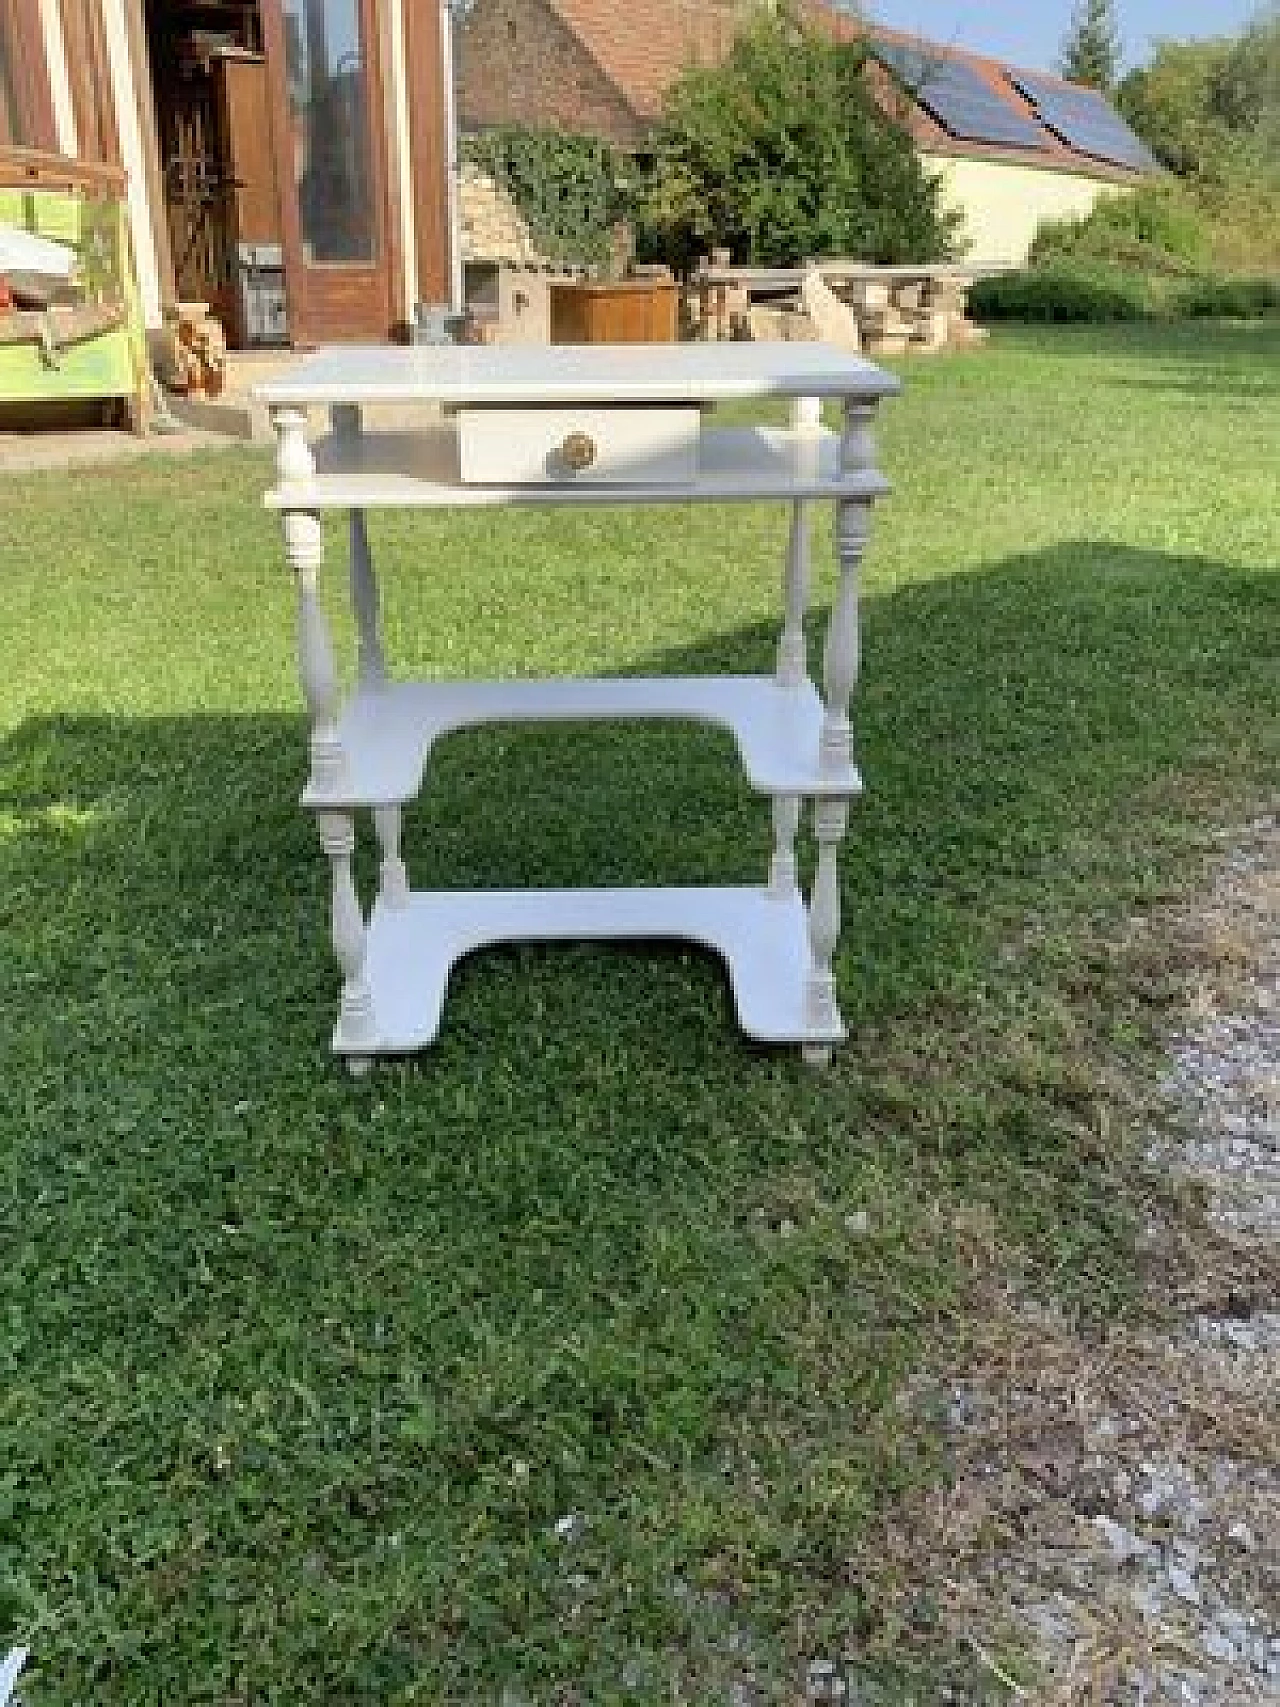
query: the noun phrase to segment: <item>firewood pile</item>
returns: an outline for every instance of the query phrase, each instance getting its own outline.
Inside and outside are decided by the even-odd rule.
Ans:
[[[193,398],[216,398],[222,394],[226,383],[226,339],[221,323],[210,314],[205,304],[183,302],[166,311],[163,336],[158,362],[160,377],[170,391]]]

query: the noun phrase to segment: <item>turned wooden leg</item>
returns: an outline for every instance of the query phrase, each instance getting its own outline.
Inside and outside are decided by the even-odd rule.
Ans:
[[[859,571],[869,532],[869,505],[856,501],[842,501],[837,508],[837,548],[839,560],[839,581],[826,636],[823,659],[824,712],[819,755],[820,769],[835,774],[847,769],[852,759],[850,704],[859,669]]]
[[[334,953],[343,974],[340,1008],[339,1039],[344,1046],[372,1045],[377,1037],[371,992],[365,973],[366,929],[352,870],[355,841],[354,821],[348,812],[319,812],[317,820],[321,843],[330,862],[332,878],[331,928]]]
[[[368,543],[366,520],[363,510],[352,510],[350,517],[350,575],[351,595],[358,636],[358,681],[361,689],[376,689],[386,683],[386,672],[380,627],[380,609],[378,588]]]
[[[843,800],[820,800],[815,806],[815,827],[818,844],[818,860],[809,912],[811,967],[806,995],[806,1020],[816,1029],[829,1030],[840,1025],[833,962],[840,931],[840,901],[838,853],[848,824],[848,803]],[[805,1047],[804,1059],[811,1064],[822,1065],[831,1059],[831,1047],[827,1043]]]
[[[810,588],[810,553],[808,507],[803,501],[792,504],[783,588],[784,622],[777,653],[776,678],[780,686],[797,688],[807,679],[807,651],[805,637],[805,624]],[[792,404],[791,423],[793,434],[812,436],[816,444],[821,429],[821,407],[819,399],[798,398]]]
[[[281,487],[299,487],[299,507],[284,509],[283,522],[286,557],[297,587],[297,651],[300,682],[310,716],[311,781],[316,788],[337,787],[345,774],[345,757],[337,730],[339,684],[333,645],[319,597],[318,577],[323,560],[323,531],[319,513],[305,506],[304,492],[314,473],[314,460],[305,438],[306,419],[302,411],[282,409],[272,415],[278,439],[277,469]]]
[[[787,899],[797,891],[796,839],[800,822],[801,804],[800,797],[792,795],[774,796],[772,804],[774,843],[769,872],[769,891],[776,899]]]
[[[807,505],[797,502],[792,507],[784,580],[784,623],[777,650],[776,679],[780,687],[797,688],[805,681],[807,674],[807,650],[804,626],[809,594],[809,539]]]
[[[808,666],[805,624],[810,592],[810,545],[808,505],[798,501],[792,505],[783,581],[784,620],[777,651],[775,678],[780,689],[796,691],[808,682]],[[775,797],[773,804],[774,847],[770,866],[769,889],[776,896],[783,899],[796,891],[795,842],[800,820],[801,801],[798,796]],[[818,398],[796,398],[791,407],[792,432],[813,435],[816,440],[821,428],[821,404]]]
[[[374,808],[373,815],[381,856],[379,898],[384,905],[399,909],[407,906],[410,894],[406,867],[400,852],[402,809],[397,803]]]
[[[781,690],[798,690],[807,680],[807,651],[804,624],[809,592],[809,539],[807,509],[803,503],[793,503],[784,577],[784,623],[778,643],[775,679]],[[786,896],[795,889],[795,842],[800,812],[799,796],[776,797],[773,804],[774,848],[770,869],[769,889],[776,896]]]
[[[819,767],[834,777],[846,774],[853,758],[850,706],[859,666],[859,574],[869,532],[870,504],[857,500],[842,500],[837,506],[836,537],[840,578],[824,646],[824,714],[820,740]],[[811,967],[806,997],[809,1022],[816,1028],[834,1028],[840,1024],[833,965],[840,927],[839,850],[847,829],[849,809],[847,798],[820,799],[815,806],[815,829],[818,845],[818,861],[810,907]],[[840,450],[842,469],[849,471],[871,466],[870,408],[847,404]],[[830,1046],[816,1045],[805,1050],[805,1059],[824,1063],[830,1056]]]

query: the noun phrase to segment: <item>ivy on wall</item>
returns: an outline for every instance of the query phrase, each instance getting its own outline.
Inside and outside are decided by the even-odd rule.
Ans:
[[[637,173],[633,160],[596,137],[552,131],[503,127],[467,135],[461,143],[462,158],[488,175],[510,195],[543,255],[556,263],[602,269],[609,265],[614,226],[632,220],[637,190]]]

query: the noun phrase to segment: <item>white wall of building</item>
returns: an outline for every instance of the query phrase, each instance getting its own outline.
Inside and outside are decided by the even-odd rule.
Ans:
[[[921,162],[943,181],[946,203],[959,209],[963,217],[962,238],[969,245],[960,256],[963,263],[981,267],[1023,266],[1037,229],[1046,221],[1085,217],[1103,194],[1128,193],[1124,186],[1082,174],[1053,171],[1015,163],[970,159],[923,153]]]

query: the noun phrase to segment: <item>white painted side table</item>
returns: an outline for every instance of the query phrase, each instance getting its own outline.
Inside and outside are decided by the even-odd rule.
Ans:
[[[861,781],[853,756],[849,710],[858,669],[858,582],[872,502],[888,489],[874,465],[870,423],[876,405],[898,382],[871,364],[820,344],[666,346],[341,348],[310,356],[261,389],[278,437],[277,482],[265,502],[282,514],[286,553],[297,584],[299,673],[311,720],[310,773],[302,804],[314,812],[332,873],[331,935],[343,982],[333,1048],[359,1073],[378,1055],[414,1051],[436,1038],[451,966],[476,947],[515,940],[689,938],[724,957],[742,1029],[759,1040],[801,1045],[807,1059],[821,1063],[844,1036],[832,966],[840,928],[838,853]],[[364,513],[372,508],[537,504],[718,502],[780,500],[792,506],[776,671],[760,676],[482,681],[394,681],[386,669]],[[732,732],[750,785],[773,802],[773,853],[761,885],[420,892],[411,889],[400,847],[402,807],[419,793],[432,743],[450,731],[494,721],[637,717],[699,719]],[[351,592],[358,634],[358,682],[345,706],[317,584],[323,556],[322,514],[349,511]],[[836,503],[839,581],[826,636],[821,690],[808,678],[804,627],[809,587],[808,506],[817,499]],[[707,407],[723,400],[764,397],[790,399],[790,428],[716,427]],[[366,916],[351,872],[357,810],[370,810],[381,856],[378,894]],[[362,406],[438,404],[439,416],[410,433],[363,430]],[[803,802],[812,800],[818,852],[808,904],[798,888],[795,848]],[[307,410],[329,410],[329,435],[310,445]],[[822,399],[841,401],[842,432],[822,428]]]

